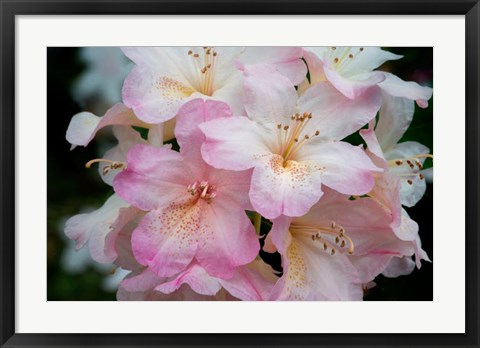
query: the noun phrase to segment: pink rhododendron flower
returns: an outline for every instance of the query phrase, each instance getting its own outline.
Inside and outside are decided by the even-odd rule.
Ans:
[[[199,151],[180,153],[164,148],[156,148],[146,145],[136,145],[128,153],[126,169],[115,177],[114,189],[121,197],[134,206],[148,212],[134,232],[132,238],[133,251],[138,262],[148,267],[160,277],[168,277],[180,272],[194,259],[212,276],[224,278],[231,278],[236,267],[249,263],[257,255],[259,244],[251,223],[243,210],[248,206],[246,196],[250,176],[250,172],[229,172],[213,168],[202,162]],[[210,115],[218,111],[217,117],[229,115],[217,107],[219,102],[207,101],[203,110]],[[195,138],[196,134],[202,134],[193,126],[185,139],[182,132],[176,135],[181,145],[189,137]],[[196,117],[208,117],[198,112],[185,118],[190,120]],[[193,104],[204,101],[192,101]]]
[[[282,256],[283,274],[272,292],[272,299],[287,300],[361,300],[363,296],[363,284],[369,283],[388,266],[391,275],[395,264],[390,265],[391,259],[414,255],[415,243],[401,240],[395,235],[390,227],[390,218],[381,205],[371,198],[361,198],[350,201],[348,196],[339,194],[331,190],[327,190],[324,196],[306,215],[296,218],[282,216],[274,220],[272,228],[268,236],[267,251],[272,251],[276,248]]]
[[[227,102],[233,110],[239,112],[243,110],[242,99],[242,73],[238,69],[250,64],[268,63],[296,81],[304,78],[306,73],[305,64],[300,60],[302,53],[301,48],[263,48],[219,47],[129,47],[122,50],[136,65],[125,81],[123,89],[123,100],[125,104],[133,109],[139,118],[149,123],[159,123],[173,118],[179,109],[185,102],[199,97]],[[242,62],[241,55],[245,55]]]
[[[249,195],[253,206],[259,213],[268,218],[275,218],[281,215],[300,216],[306,213],[322,196],[322,184],[347,194],[364,194],[371,190],[374,182],[371,172],[381,170],[373,165],[361,148],[338,141],[357,130],[374,117],[380,105],[380,94],[373,87],[369,92],[369,98],[365,98],[363,103],[353,102],[334,89],[327,83],[318,84],[299,98],[291,82],[273,69],[262,67],[245,68],[245,106],[248,116],[218,119],[199,125],[206,136],[206,141],[202,147],[202,154],[206,162],[218,168],[233,170],[243,170],[254,168]]]

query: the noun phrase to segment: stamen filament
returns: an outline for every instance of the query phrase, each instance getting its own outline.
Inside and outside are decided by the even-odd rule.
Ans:
[[[100,158],[98,159],[93,159],[87,162],[85,165],[86,168],[90,168],[92,164],[97,163],[111,163],[111,165],[124,165],[124,162],[115,161],[106,159],[102,159]]]

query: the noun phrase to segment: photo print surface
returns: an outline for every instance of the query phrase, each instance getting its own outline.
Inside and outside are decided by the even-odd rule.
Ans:
[[[219,301],[376,301],[433,300],[433,107],[433,49],[429,47],[316,47],[114,47],[48,48],[47,90],[48,126],[48,300]]]

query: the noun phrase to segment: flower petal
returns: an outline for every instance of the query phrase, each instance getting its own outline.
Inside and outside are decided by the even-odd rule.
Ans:
[[[125,80],[122,91],[122,95],[125,105],[133,109],[138,118],[145,122],[154,124],[164,122],[174,117],[181,105],[196,93],[195,89],[189,84],[181,74],[174,74],[175,71],[160,69],[153,70],[145,65],[139,65],[132,70]]]
[[[308,70],[310,78],[310,82],[305,78],[303,82],[298,86],[298,91],[299,95],[301,95],[312,86],[320,82],[325,82],[326,78],[323,69],[323,63],[316,54],[307,50],[304,50],[304,57],[307,67],[308,65]]]
[[[371,120],[367,129],[360,129],[359,133],[365,142],[367,146],[367,153],[371,154],[371,158],[374,164],[385,169],[387,169],[388,166],[386,162],[384,157],[382,148],[381,148],[376,135],[374,128],[374,120]]]
[[[290,118],[296,111],[297,97],[297,93],[292,82],[269,65],[260,64],[245,67],[244,78],[244,103],[248,116],[255,121],[269,124],[290,123]]]
[[[418,106],[425,109],[428,105],[428,101],[432,96],[433,91],[431,87],[421,86],[415,82],[411,81],[403,81],[398,77],[392,74],[388,73],[384,73],[386,78],[379,86],[382,90],[392,96],[405,98],[416,101]]]
[[[229,106],[225,103],[218,101],[198,99],[195,99],[183,105],[178,112],[175,133],[176,138],[181,148],[182,155],[192,157],[197,157],[200,150],[201,145],[205,140],[205,136],[198,126],[202,123],[219,118],[226,117],[230,117],[232,114]],[[194,152],[194,156],[189,156],[188,152]]]
[[[67,237],[75,241],[77,250],[84,246],[85,244],[92,235],[105,236],[111,231],[111,226],[118,218],[120,209],[128,207],[130,205],[124,201],[116,194],[110,196],[101,208],[90,213],[76,215],[67,220],[65,227],[65,233]]]
[[[201,208],[191,200],[183,199],[171,203],[171,204],[160,209],[149,212],[141,221],[138,227],[133,231],[132,238],[132,248],[136,259],[143,265],[147,266],[160,277],[167,277],[172,276],[184,270],[187,265],[191,262],[196,252],[198,235],[202,233]]]
[[[370,88],[377,85],[386,79],[383,73],[377,71],[368,73],[364,73],[360,75],[355,75],[354,78],[347,78],[341,75],[337,70],[333,69],[328,66],[324,66],[324,72],[326,77],[331,84],[346,97],[350,99],[355,99],[359,97],[364,93]]]
[[[361,148],[349,144],[345,142],[333,142],[311,146],[305,145],[300,155],[300,160],[311,160],[316,162],[322,169],[322,183],[327,186],[336,190],[343,194],[362,195],[368,192],[373,188],[374,184],[373,172],[379,172],[383,169],[376,167]]]
[[[189,168],[179,153],[165,148],[158,148],[146,145],[136,145],[128,152],[127,169],[116,175],[114,182],[114,189],[117,194],[131,204],[142,210],[147,211],[167,205],[171,202],[187,194],[187,188],[191,183],[193,176]]]
[[[332,140],[340,140],[356,131],[366,124],[374,118],[381,105],[381,99],[380,90],[376,87],[369,88],[362,96],[354,100],[349,99],[336,90],[332,85],[326,82],[321,82],[311,87],[300,97],[299,104],[299,111],[312,113],[312,118],[309,122],[309,131],[314,133],[317,129],[320,133],[320,138],[328,138]]]
[[[408,275],[413,271],[415,267],[415,263],[411,257],[393,257],[390,261],[386,268],[383,270],[382,274],[386,277],[391,278],[395,278],[404,275]]]
[[[221,279],[219,281],[226,290],[236,298],[246,301],[257,301],[268,300],[275,281],[278,279],[273,273],[273,269],[267,264],[260,260],[255,260],[247,266],[237,268],[233,277],[227,280]]]
[[[185,270],[178,274],[173,279],[163,283],[155,287],[155,290],[167,294],[169,294],[179,289],[184,284],[188,284],[192,290],[199,294],[206,295],[215,295],[220,290],[221,286],[217,278],[210,276],[197,262],[192,262]]]
[[[128,291],[134,292],[143,291],[149,290],[153,288],[163,281],[163,279],[159,277],[148,268],[143,268],[136,271],[132,272],[124,278],[120,284],[120,287]]]
[[[204,228],[204,233],[199,234],[199,245],[196,257],[199,262],[206,270],[211,275],[224,279],[228,279],[232,277],[236,267],[249,263],[257,256],[260,246],[259,242],[252,224],[245,213],[242,207],[237,204],[226,197],[217,196],[210,204],[203,202],[199,202],[202,207],[202,221]]]
[[[243,74],[239,71],[235,71],[231,73],[231,74],[227,82],[223,86],[216,89],[213,92],[211,99],[215,100],[222,101],[228,104],[232,111],[234,115],[246,115],[246,113],[243,102]]]
[[[319,200],[322,195],[321,184],[322,172],[322,168],[314,163],[306,161],[300,162],[290,160],[284,163],[284,159],[279,155],[273,154],[263,158],[254,169],[252,177],[251,186],[249,194],[253,207],[263,216],[269,219],[275,218],[281,215],[294,216],[299,216],[304,214]]]
[[[248,47],[241,56],[240,61],[242,64],[242,71],[246,65],[265,64],[273,65],[278,72],[288,78],[295,86],[304,80],[306,76],[307,70],[305,63],[301,60],[303,53],[302,47]]]
[[[118,266],[125,270],[137,270],[142,267],[135,258],[133,253],[131,240],[133,231],[138,225],[141,219],[146,214],[143,212],[138,214],[135,218],[127,223],[121,230],[118,234],[115,239],[115,249],[117,256],[114,263]]]
[[[363,47],[362,52],[360,47],[351,47],[351,52],[355,57],[341,68],[343,76],[354,76],[361,73],[365,72],[369,72],[381,66],[385,62],[391,60],[397,60],[402,58],[403,56],[395,54],[391,52],[383,50],[379,47]]]
[[[107,234],[104,229],[101,234],[99,230],[94,231],[91,235],[89,244],[90,252],[92,259],[100,263],[110,263],[115,261],[118,255],[116,248],[116,240],[119,234],[128,224],[141,214],[141,211],[134,207],[123,207],[118,210],[118,214],[116,219],[109,227]]]
[[[293,238],[291,243],[283,260],[283,265],[284,273],[273,289],[272,294],[272,299],[279,300],[342,300],[355,301],[362,300],[363,292],[360,280],[355,269],[345,256],[340,254],[331,255],[323,250],[320,243],[315,242],[308,238]]]
[[[68,127],[66,134],[66,140],[72,144],[71,150],[78,146],[86,146],[94,137],[97,131],[104,127],[111,125],[131,125],[145,127],[149,127],[145,123],[137,119],[133,111],[121,103],[115,105],[107,111],[103,117],[99,117],[89,112],[82,112],[73,116]]]
[[[253,167],[258,158],[271,154],[270,143],[277,137],[272,131],[261,126],[257,123],[245,117],[233,117],[231,118],[221,118],[198,125],[207,138],[201,149],[203,158],[207,163],[217,168],[233,170],[245,170]]]
[[[413,118],[414,110],[414,104],[412,100],[404,98],[394,97],[382,91],[382,106],[379,113],[379,119],[375,131],[378,140],[382,149],[385,152],[394,147],[408,128]]]

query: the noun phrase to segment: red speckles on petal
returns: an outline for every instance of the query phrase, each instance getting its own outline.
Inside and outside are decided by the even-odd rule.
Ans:
[[[179,241],[179,248],[181,248],[184,243],[191,245],[198,241],[196,234],[196,232],[199,228],[201,223],[201,211],[195,199],[188,199],[188,200],[177,202],[173,202],[168,206],[157,216],[157,220],[154,224],[158,226],[160,233],[165,234],[172,238],[177,238]]]

